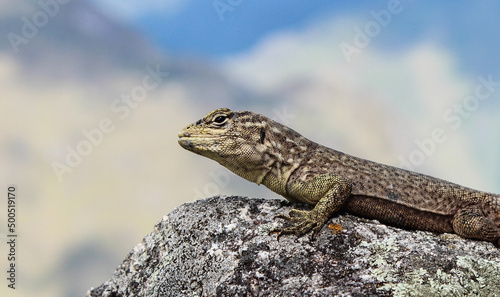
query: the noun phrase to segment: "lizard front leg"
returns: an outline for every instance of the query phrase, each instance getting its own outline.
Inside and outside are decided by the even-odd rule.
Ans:
[[[340,209],[351,192],[352,186],[351,182],[333,174],[322,174],[313,177],[305,181],[296,181],[288,186],[288,196],[295,200],[315,205],[312,210],[306,211],[294,209],[290,211],[288,215],[279,214],[275,217],[284,219],[296,224],[291,227],[276,228],[271,232],[279,232],[278,237],[284,234],[294,234],[298,236],[303,235],[311,230],[313,234],[317,233],[331,216]]]

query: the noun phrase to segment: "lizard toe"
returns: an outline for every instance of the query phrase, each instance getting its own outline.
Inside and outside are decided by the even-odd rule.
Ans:
[[[278,238],[286,234],[293,234],[297,236],[301,236],[307,233],[313,229],[313,233],[317,233],[321,229],[321,225],[307,217],[287,217],[289,221],[296,224],[292,226],[288,227],[281,227],[275,228],[270,232],[278,232]],[[279,216],[282,218],[284,216]]]
[[[311,211],[299,210],[297,209],[293,209],[289,211],[289,216],[294,217],[303,217],[307,216],[310,212]]]
[[[283,220],[291,221],[292,219],[293,218],[289,216],[284,214],[279,214],[275,215],[274,219],[285,219]]]

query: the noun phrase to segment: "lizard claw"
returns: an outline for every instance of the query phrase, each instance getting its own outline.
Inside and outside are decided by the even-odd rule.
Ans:
[[[298,236],[301,236],[311,231],[314,240],[314,236],[318,233],[326,220],[321,219],[312,211],[306,211],[293,209],[289,213],[289,215],[279,214],[274,217],[283,219],[296,224],[290,227],[278,227],[273,229],[270,233],[278,232],[277,240],[283,235],[290,234],[294,234]]]

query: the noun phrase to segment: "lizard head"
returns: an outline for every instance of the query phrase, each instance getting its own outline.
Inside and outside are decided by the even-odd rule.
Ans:
[[[214,160],[232,171],[245,178],[252,181],[258,181],[257,176],[267,169],[269,169],[269,156],[274,154],[275,149],[271,144],[269,139],[272,135],[271,125],[278,124],[262,115],[247,111],[236,112],[226,108],[221,108],[213,111],[208,114],[202,119],[186,127],[178,133],[178,143],[185,149]]]
[[[185,149],[212,159],[218,161],[231,159],[232,160],[243,157],[246,158],[245,162],[251,161],[247,159],[256,149],[256,145],[262,142],[261,138],[266,136],[262,134],[264,130],[263,123],[264,123],[263,116],[249,112],[234,112],[227,108],[222,108],[212,111],[203,118],[194,123],[189,125],[179,132],[179,144]]]

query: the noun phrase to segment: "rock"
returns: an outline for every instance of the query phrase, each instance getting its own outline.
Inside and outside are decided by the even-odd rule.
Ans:
[[[500,250],[491,243],[464,239],[452,234],[439,235],[421,231],[408,231],[349,215],[340,215],[333,218],[313,240],[309,235],[298,238],[293,235],[283,235],[278,242],[276,234],[268,234],[273,227],[283,224],[282,220],[274,221],[276,213],[286,213],[295,206],[306,210],[308,206],[294,205],[284,200],[254,199],[242,197],[214,197],[182,205],[166,216],[156,225],[154,231],[135,247],[116,270],[111,279],[100,286],[88,291],[87,296],[337,296],[500,296]]]

